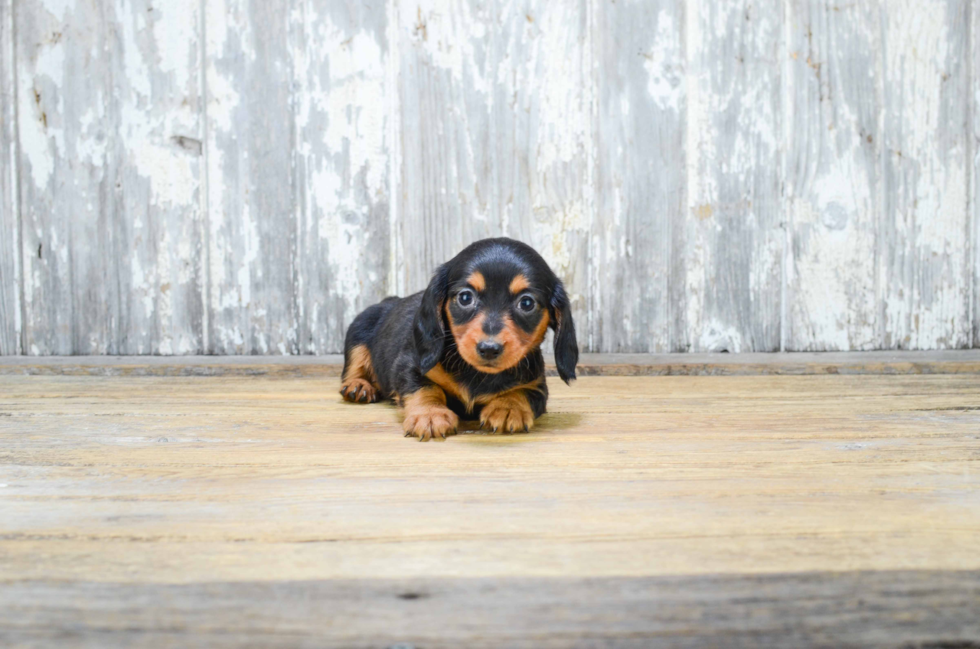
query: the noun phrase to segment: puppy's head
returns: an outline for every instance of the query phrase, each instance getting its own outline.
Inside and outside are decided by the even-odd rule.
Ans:
[[[415,344],[419,354],[420,368],[424,374],[438,363],[444,350],[447,327],[463,360],[481,372],[498,373],[513,367],[541,344],[549,327],[555,330],[554,349],[559,376],[567,383],[574,378],[578,355],[576,336],[569,301],[561,283],[538,253],[525,244],[505,238],[477,241],[438,269],[425,292],[414,325]]]

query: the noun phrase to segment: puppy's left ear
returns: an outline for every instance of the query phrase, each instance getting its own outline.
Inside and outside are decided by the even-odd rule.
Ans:
[[[442,309],[447,298],[448,286],[448,267],[444,265],[438,268],[429,285],[423,293],[421,304],[413,322],[413,337],[419,361],[419,369],[423,375],[432,369],[439,361],[442,355],[444,347],[445,330],[443,324]]]
[[[552,293],[551,302],[551,326],[555,330],[554,343],[554,349],[555,359],[559,376],[567,384],[576,378],[575,372],[579,354],[574,324],[569,299],[560,281],[558,281]]]

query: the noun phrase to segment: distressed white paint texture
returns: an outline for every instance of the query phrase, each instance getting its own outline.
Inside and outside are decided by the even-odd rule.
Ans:
[[[398,272],[404,279],[404,292],[423,289],[436,266],[452,257],[466,244],[482,237],[506,235],[524,240],[535,246],[565,281],[581,331],[588,332],[589,272],[588,244],[593,217],[589,162],[592,149],[591,60],[587,5],[583,2],[499,1],[487,3],[454,0],[450,2],[401,2],[398,16],[400,60],[399,98],[402,145],[398,238],[403,254]]]
[[[475,239],[506,234],[532,243],[567,282],[583,349],[594,351],[731,351],[938,348],[980,345],[980,207],[977,203],[980,14],[965,0],[877,0],[872,2],[641,0],[172,0],[0,0],[0,353],[326,353],[340,351],[345,328],[357,312],[389,292],[404,294],[423,288],[435,267]]]
[[[0,0],[0,355],[15,355],[21,352],[20,342],[21,316],[18,242],[19,238],[19,224],[16,195],[16,178],[15,87],[12,0]]]
[[[384,0],[361,3],[327,3],[311,0],[294,0],[290,17],[290,51],[292,59],[295,121],[296,211],[298,255],[297,287],[300,353],[329,353],[342,349],[346,328],[360,311],[384,297],[388,270],[389,205],[386,106],[386,10]]]
[[[424,288],[436,266],[453,256],[468,242],[501,233],[500,216],[494,212],[493,174],[496,163],[491,136],[493,67],[492,48],[497,26],[492,4],[466,0],[421,0],[417,2],[402,1],[397,4],[398,44],[400,53],[399,98],[402,146],[399,219],[396,233],[402,253],[401,266],[397,271],[405,283],[397,291],[407,294]]]
[[[785,158],[784,208],[791,234],[786,271],[786,350],[799,351],[850,350],[874,349],[878,346],[876,249],[878,217],[880,212],[879,175],[881,100],[881,14],[877,3],[857,3],[842,5],[829,1],[790,0],[787,5],[788,56],[785,55]]]
[[[198,153],[177,145],[176,137],[199,137],[197,1],[181,0],[156,7],[144,1],[117,2],[95,11],[88,2],[43,3],[27,0],[18,4],[17,24],[20,189],[23,224],[25,347],[29,353],[200,353],[199,216],[197,212]]]
[[[592,71],[591,31],[587,2],[556,3],[537,0],[500,2],[492,5],[495,31],[486,35],[491,47],[489,145],[485,151],[476,148],[477,158],[488,173],[490,214],[499,216],[500,234],[524,241],[535,247],[563,281],[570,300],[580,339],[586,345],[589,340],[589,309],[591,302],[589,239],[594,223],[592,164],[594,145],[592,105]]]
[[[208,211],[209,231],[209,352],[217,354],[284,354],[300,352],[298,277],[299,256],[294,164],[295,128],[292,67],[289,50],[291,6],[289,0],[205,0],[206,43]]]
[[[673,268],[674,250],[673,225],[686,219],[685,172],[685,94],[684,5],[677,0],[596,2],[597,124],[595,261],[597,277],[594,302],[595,348],[613,352],[630,351],[671,351],[672,303],[676,287],[685,285],[683,267]]]
[[[118,214],[114,255],[120,260],[119,329],[122,337],[116,348],[127,354],[182,354],[203,353],[203,220],[200,206],[203,124],[202,114],[199,0],[170,0],[164,4],[143,0],[116,0],[114,31],[122,50],[113,58],[112,91],[117,104],[115,156],[119,161],[117,188]]]
[[[883,209],[879,234],[881,311],[879,326],[883,348],[921,349],[952,348],[971,345],[970,305],[972,278],[968,243],[971,230],[968,212],[968,105],[970,86],[967,76],[969,51],[967,0],[888,1],[882,11],[884,124],[883,129]]]
[[[674,308],[682,310],[672,348],[683,351],[775,351],[780,347],[782,264],[785,245],[781,224],[780,185],[781,107],[780,69],[782,17],[779,5],[742,0],[718,3],[701,0],[689,0],[686,6],[687,92],[687,214],[674,226],[682,229],[683,255],[678,261],[686,277]]]
[[[970,87],[971,99],[970,104],[973,121],[970,125],[969,141],[972,157],[972,179],[969,205],[972,231],[970,240],[973,269],[972,300],[973,346],[980,349],[980,203],[977,199],[977,193],[980,188],[980,134],[980,64],[980,44],[977,39],[980,34],[980,12],[971,4],[970,13],[971,21],[970,25],[971,33],[970,43],[971,71]]]

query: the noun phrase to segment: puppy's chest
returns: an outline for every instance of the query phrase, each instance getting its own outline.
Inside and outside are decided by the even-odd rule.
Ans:
[[[442,364],[438,364],[425,375],[430,380],[462,403],[469,412],[478,404],[483,405],[503,394],[523,389],[535,389],[540,385],[542,378],[524,382],[519,378],[508,375],[491,375],[459,376],[446,371]]]

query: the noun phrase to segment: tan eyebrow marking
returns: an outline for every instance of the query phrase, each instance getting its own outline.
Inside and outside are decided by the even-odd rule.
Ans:
[[[510,284],[509,289],[512,294],[516,294],[527,289],[530,285],[527,279],[523,274],[516,275]]]
[[[467,278],[467,282],[475,289],[479,292],[483,292],[486,287],[486,282],[484,277],[481,272],[475,271]]]

